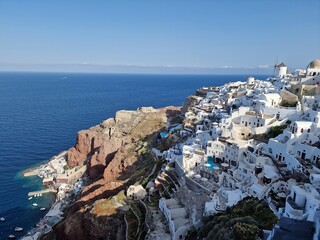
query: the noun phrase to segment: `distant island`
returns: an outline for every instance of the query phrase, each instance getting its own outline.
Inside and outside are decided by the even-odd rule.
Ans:
[[[134,111],[119,110],[113,118],[107,119],[98,125],[79,132],[74,146],[52,158],[47,163],[24,172],[25,177],[39,175],[48,190],[30,193],[29,197],[47,192],[56,192],[57,200],[45,217],[22,239],[160,239],[319,239],[320,233],[320,59],[310,61],[307,68],[290,73],[284,63],[275,65],[275,76],[267,79],[259,79],[249,76],[246,82],[232,82],[219,86],[209,86],[196,90],[194,95],[187,97],[184,106],[155,109],[151,107],[142,107]]]

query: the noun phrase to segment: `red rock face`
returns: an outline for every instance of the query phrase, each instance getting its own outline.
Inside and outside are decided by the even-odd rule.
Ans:
[[[79,165],[82,165],[91,151],[92,150],[91,146],[93,137],[93,133],[90,129],[88,130],[83,130],[79,132],[78,133],[77,138],[76,145],[70,149],[67,153],[67,155],[68,165],[72,167]]]
[[[89,212],[84,213],[82,212],[76,212],[69,215],[67,223],[63,222],[60,223],[55,226],[56,239],[71,240],[98,240],[102,239],[119,240],[125,239],[125,226],[123,223],[123,215],[119,214],[119,215],[110,216],[97,218]]]
[[[70,149],[67,153],[67,157],[68,165],[72,167],[84,164],[87,159],[89,160],[87,166],[89,175],[92,179],[96,178],[100,175],[102,175],[103,171],[106,166],[113,158],[118,149],[121,145],[121,141],[115,138],[110,138],[109,132],[105,133],[100,132],[104,130],[99,124],[98,126],[91,128],[88,130],[83,130],[78,133],[76,145]]]
[[[104,171],[115,156],[119,148],[130,145],[133,142],[138,141],[152,133],[160,130],[160,128],[164,126],[166,119],[174,116],[179,112],[180,108],[176,107],[161,108],[163,109],[143,108],[137,111],[119,111],[116,115],[116,119],[109,119],[98,125],[87,130],[83,130],[78,133],[75,146],[69,149],[67,156],[68,165],[71,167],[82,165],[88,160],[87,167],[88,173],[91,178],[94,179],[100,176],[104,173],[104,178],[108,181],[114,178],[112,175],[116,175],[120,173],[128,162],[124,164],[120,162],[120,164],[116,163],[112,163],[108,170]],[[153,121],[157,120],[159,121],[159,125],[155,125]],[[148,129],[148,121],[152,122]],[[147,124],[145,129],[143,124]]]
[[[83,130],[78,133],[76,145],[68,150],[67,156],[68,165],[71,166],[83,165],[87,159],[87,171],[90,177],[95,180],[92,184],[86,186],[82,192],[81,197],[73,204],[73,211],[69,213],[65,220],[58,224],[55,229],[58,239],[124,239],[123,229],[125,231],[123,217],[118,214],[98,220],[88,211],[94,202],[100,199],[112,197],[122,190],[126,188],[128,184],[133,184],[135,180],[131,178],[143,163],[144,159],[139,156],[138,151],[150,140],[155,139],[157,133],[166,126],[168,118],[174,117],[179,112],[181,108],[171,107],[156,110],[152,108],[145,108],[135,111],[118,111],[115,119],[109,119],[98,125],[87,130]],[[106,233],[110,233],[107,237]],[[104,224],[101,223],[102,219]]]
[[[103,135],[98,135],[100,136],[95,136],[93,139],[93,150],[92,148],[93,155],[90,156],[90,160],[88,164],[88,170],[89,176],[93,179],[94,179],[102,175],[105,168],[112,160],[117,152],[119,147],[121,146],[121,142],[117,141],[119,140],[114,138],[109,140],[109,136]]]

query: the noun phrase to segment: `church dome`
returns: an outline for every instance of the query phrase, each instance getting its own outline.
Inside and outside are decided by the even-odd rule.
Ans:
[[[317,60],[313,60],[313,61],[309,63],[308,68],[316,69],[320,69],[320,59],[315,59]]]

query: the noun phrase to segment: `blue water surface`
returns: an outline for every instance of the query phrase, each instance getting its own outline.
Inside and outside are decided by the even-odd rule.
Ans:
[[[163,107],[169,105],[182,105],[186,97],[194,93],[196,89],[205,86],[221,85],[227,82],[240,80],[244,81],[247,76],[237,75],[163,75],[91,74],[61,73],[18,73],[0,72],[0,207],[0,217],[6,217],[6,222],[0,222],[0,239],[6,239],[16,226],[22,226],[25,230],[20,234],[14,233],[18,238],[23,235],[46,213],[39,211],[39,207],[47,207],[55,200],[53,195],[44,195],[39,198],[28,200],[27,192],[41,189],[41,180],[36,177],[30,178],[21,178],[21,170],[33,166],[47,160],[61,151],[70,148],[75,142],[77,132],[82,129],[86,129],[114,115],[117,110],[124,109],[134,109],[143,106]],[[39,203],[38,207],[32,206],[34,202]],[[259,76],[264,79],[267,76]]]
[[[207,162],[210,166],[207,167],[211,170],[214,170],[216,167],[215,163],[213,161],[213,157],[209,156],[208,155]]]

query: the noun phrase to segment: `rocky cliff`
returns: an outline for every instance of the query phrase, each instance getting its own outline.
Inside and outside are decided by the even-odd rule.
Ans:
[[[118,111],[115,117],[107,120],[96,126],[79,132],[75,146],[69,149],[67,153],[68,166],[87,165],[87,172],[92,182],[85,187],[80,196],[68,211],[65,220],[59,223],[55,228],[56,239],[124,239],[125,227],[123,216],[127,209],[124,202],[114,201],[129,185],[139,182],[144,182],[156,163],[156,160],[151,153],[150,148],[155,144],[159,131],[165,129],[170,121],[180,114],[180,108],[174,107],[170,107],[159,109],[154,109],[150,107],[141,108],[136,111]]]

